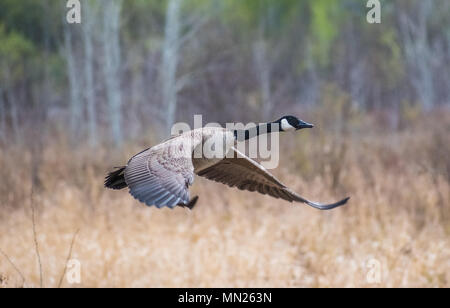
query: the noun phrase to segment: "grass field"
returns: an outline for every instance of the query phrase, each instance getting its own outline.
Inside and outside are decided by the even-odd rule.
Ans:
[[[300,204],[294,204],[232,189],[197,177],[191,194],[200,194],[199,202],[193,211],[180,208],[174,210],[149,208],[137,202],[124,191],[117,192],[103,189],[104,174],[149,143],[137,142],[111,152],[104,147],[93,151],[86,147],[71,148],[62,134],[56,134],[44,141],[38,162],[27,145],[3,147],[0,152],[0,250],[0,286],[5,287],[40,287],[39,264],[34,242],[31,203],[35,209],[35,227],[42,268],[43,287],[56,287],[61,279],[74,235],[79,229],[70,257],[81,263],[81,284],[70,284],[63,278],[62,287],[378,287],[450,287],[450,123],[448,115],[441,114],[421,118],[394,132],[385,131],[368,119],[357,127],[379,128],[360,130],[356,128],[344,134],[325,134],[323,129],[281,137],[284,147],[280,167],[274,172],[281,180],[306,197],[319,201],[334,201],[348,195],[352,198],[346,207],[323,213]],[[31,170],[37,170],[32,195]]]

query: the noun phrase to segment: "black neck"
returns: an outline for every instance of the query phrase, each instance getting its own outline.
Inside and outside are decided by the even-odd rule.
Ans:
[[[234,133],[235,139],[239,141],[248,140],[257,136],[265,134],[269,134],[273,132],[277,132],[281,131],[279,122],[268,122],[270,123],[266,123],[255,126],[245,130],[234,130]]]

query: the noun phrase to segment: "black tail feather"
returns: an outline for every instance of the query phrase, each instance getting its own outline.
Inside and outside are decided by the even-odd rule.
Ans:
[[[127,187],[127,185],[125,181],[124,174],[125,167],[121,167],[117,170],[109,173],[104,182],[105,187],[115,190],[119,190]]]
[[[189,203],[186,204],[182,203],[178,204],[178,206],[187,208],[191,210],[193,209],[197,202],[199,198],[200,197],[196,196],[190,200]]]

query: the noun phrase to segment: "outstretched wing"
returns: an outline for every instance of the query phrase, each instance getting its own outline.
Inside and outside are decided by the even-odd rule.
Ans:
[[[317,209],[324,210],[328,210],[345,204],[350,199],[347,198],[332,204],[323,204],[310,201],[302,197],[288,188],[259,164],[234,148],[230,149],[234,152],[233,158],[226,158],[218,163],[210,167],[200,171],[198,175],[209,179],[218,182],[225,184],[231,187],[236,187],[241,190],[256,191],[262,194],[267,194],[273,197],[283,199],[290,202],[302,202]]]
[[[178,205],[188,205],[190,200],[188,187],[194,182],[194,169],[191,156],[192,151],[189,147],[185,147],[182,142],[178,143],[174,142],[168,142],[156,147],[144,151],[133,157],[128,163],[124,173],[125,180],[129,188],[129,192],[133,197],[149,206],[156,205],[158,208],[167,207],[173,208]]]

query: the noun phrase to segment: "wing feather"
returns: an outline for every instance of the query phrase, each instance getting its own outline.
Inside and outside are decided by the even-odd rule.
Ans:
[[[236,187],[241,190],[256,191],[262,194],[267,194],[275,198],[280,198],[290,202],[301,202],[320,210],[328,210],[345,204],[350,198],[346,198],[336,203],[328,204],[323,204],[310,201],[302,197],[288,188],[262,166],[234,148],[231,148],[235,155],[227,155],[227,158],[210,167],[200,171],[197,174],[208,179],[225,184],[231,187]]]
[[[133,197],[149,206],[155,206],[159,208],[166,207],[173,208],[178,205],[186,205],[190,203],[188,186],[192,185],[194,176],[194,169],[191,156],[192,151],[187,147],[179,146],[183,139],[172,138],[167,142],[161,145],[145,150],[131,158],[124,172],[125,180],[129,188],[129,192]]]

